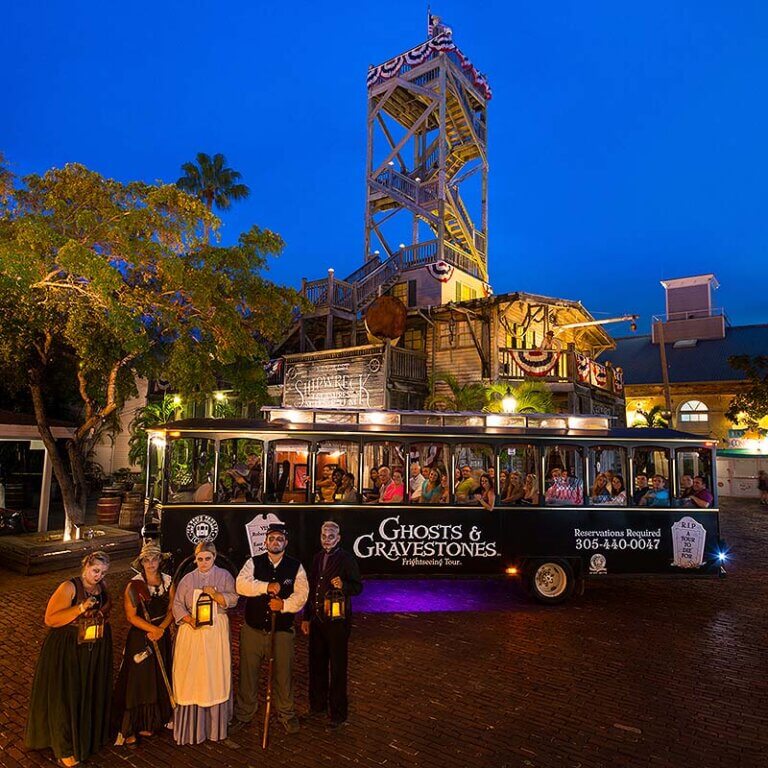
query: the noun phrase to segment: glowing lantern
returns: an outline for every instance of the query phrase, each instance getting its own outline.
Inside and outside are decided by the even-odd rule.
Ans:
[[[197,600],[195,608],[195,623],[197,627],[208,626],[213,626],[213,600],[211,596],[206,593],[202,593]]]
[[[345,617],[345,598],[343,592],[339,589],[331,589],[326,592],[324,603],[324,607],[325,615],[333,621],[338,620],[343,620]]]
[[[104,624],[104,617],[101,611],[96,611],[92,613],[87,612],[81,617],[78,623],[78,636],[77,640],[78,644],[93,643],[103,638]]]

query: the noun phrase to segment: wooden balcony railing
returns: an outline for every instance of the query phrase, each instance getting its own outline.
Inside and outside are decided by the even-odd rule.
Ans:
[[[622,397],[624,390],[623,374],[621,369],[614,369],[610,364],[604,365],[572,350],[534,349],[515,349],[503,347],[499,349],[499,378],[513,380],[531,379],[551,383],[571,383],[589,387]]]
[[[423,352],[397,347],[390,347],[389,370],[390,377],[413,382],[427,382],[427,365],[426,354]]]

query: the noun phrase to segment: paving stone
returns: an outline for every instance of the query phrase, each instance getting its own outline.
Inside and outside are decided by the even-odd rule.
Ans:
[[[768,692],[766,639],[768,635],[768,577],[764,552],[768,549],[768,514],[755,501],[725,501],[721,522],[733,556],[727,579],[633,578],[590,582],[585,595],[564,606],[545,608],[530,603],[507,581],[434,582],[456,599],[457,610],[417,614],[403,606],[395,613],[356,613],[350,655],[350,725],[330,732],[324,720],[304,721],[300,733],[289,737],[274,721],[267,755],[261,751],[261,722],[223,743],[176,747],[169,732],[146,741],[133,751],[109,746],[91,759],[96,765],[141,768],[247,768],[266,765],[305,768],[352,766],[394,768],[678,768],[768,767]],[[66,573],[25,577],[0,568],[0,601],[6,605],[0,633],[0,767],[50,766],[49,753],[27,752],[22,745],[31,681],[44,632],[43,615],[48,597]],[[295,668],[298,713],[307,712],[307,643],[299,635]],[[130,575],[127,560],[115,563],[109,576],[110,592],[120,594]],[[118,603],[112,619],[117,666],[127,627]],[[242,617],[232,615],[234,655]]]

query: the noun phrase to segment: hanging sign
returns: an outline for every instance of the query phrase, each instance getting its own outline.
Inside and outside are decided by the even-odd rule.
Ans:
[[[297,359],[286,358],[283,394],[283,407],[336,408],[358,408],[365,409],[385,407],[385,374],[382,349],[376,349],[365,353],[343,356],[324,357],[318,355],[301,356]]]

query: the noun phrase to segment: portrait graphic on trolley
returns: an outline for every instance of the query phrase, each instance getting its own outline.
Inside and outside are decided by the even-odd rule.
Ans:
[[[489,558],[501,556],[496,541],[483,541],[483,533],[479,526],[473,525],[466,530],[463,524],[422,524],[400,523],[400,516],[393,516],[382,520],[376,532],[361,535],[354,541],[353,550],[356,556],[362,558],[382,557],[392,562],[399,561],[403,565],[412,567],[426,565],[443,566],[462,566],[464,558]]]

